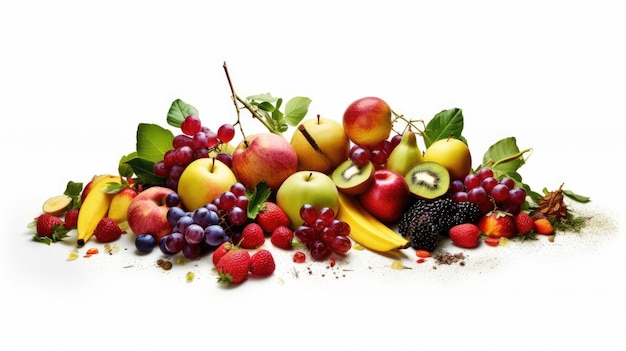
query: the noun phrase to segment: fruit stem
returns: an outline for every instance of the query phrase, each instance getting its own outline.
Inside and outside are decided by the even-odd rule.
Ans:
[[[518,153],[494,162],[491,160],[489,161],[493,162],[492,168],[497,166],[500,164],[508,162],[519,158],[523,156],[525,153],[530,152],[532,153],[533,149],[532,148],[528,148],[524,150],[523,150]],[[526,162],[527,158],[523,160]]]
[[[237,102],[239,102],[252,114],[253,118],[257,119],[271,132],[275,134],[282,135],[279,131],[274,128],[271,124],[266,121],[264,117],[259,114],[254,106],[253,106],[247,101],[238,96],[235,91],[227,66],[226,62],[224,60],[223,66],[226,76],[231,92],[231,98],[235,107],[237,115],[237,122],[234,124],[238,124],[243,137],[244,143],[248,146],[241,122],[240,115],[241,111]]]

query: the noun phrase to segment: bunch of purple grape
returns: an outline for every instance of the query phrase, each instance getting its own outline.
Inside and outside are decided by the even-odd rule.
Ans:
[[[300,216],[303,221],[303,223],[295,229],[294,234],[298,240],[306,245],[310,252],[312,258],[316,260],[325,260],[334,252],[340,254],[345,254],[352,246],[351,239],[347,236],[350,232],[350,227],[346,222],[336,219],[333,209],[325,207],[318,211],[314,206],[305,203],[300,210]]]

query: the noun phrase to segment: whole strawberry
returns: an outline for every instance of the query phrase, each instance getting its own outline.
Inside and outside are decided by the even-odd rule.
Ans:
[[[212,254],[212,262],[215,266],[223,256],[230,251],[237,248],[235,245],[230,242],[227,241],[220,244]]]
[[[42,214],[36,218],[36,232],[38,236],[43,237],[52,237],[56,229],[64,224],[63,221],[59,217],[48,214]]]
[[[294,247],[294,231],[287,226],[283,225],[275,228],[270,237],[270,242],[275,246],[282,249],[289,250]]]
[[[77,227],[77,225],[79,210],[78,208],[73,208],[75,209],[71,209],[66,213],[64,221],[65,219],[64,227],[68,229],[73,229]]]
[[[535,230],[535,224],[533,219],[528,213],[521,211],[514,217],[518,236],[519,235],[524,235],[530,233]]]
[[[120,238],[125,232],[115,221],[107,217],[103,217],[98,223],[95,229],[94,234],[98,242],[103,243],[107,243],[112,242]]]
[[[246,249],[255,249],[261,247],[265,242],[265,236],[264,232],[262,228],[259,224],[255,222],[251,222],[244,227],[241,234],[241,240],[239,243],[239,247]]]
[[[246,280],[250,269],[250,262],[251,258],[249,252],[243,249],[231,250],[224,255],[218,262],[216,266],[216,270],[218,274],[218,282],[227,286],[239,284]]]
[[[257,215],[256,221],[263,229],[267,233],[271,233],[278,227],[282,225],[285,226],[290,226],[290,221],[287,215],[283,209],[279,207],[276,203],[270,201],[266,201],[262,210]]]
[[[477,247],[480,241],[480,230],[475,224],[471,223],[465,223],[463,224],[456,225],[450,228],[448,233],[451,240],[456,246],[463,248],[473,248]]]
[[[255,276],[260,277],[266,277],[272,275],[275,270],[275,262],[271,252],[265,249],[263,249],[256,252],[252,255],[250,259],[250,263],[249,272]]]

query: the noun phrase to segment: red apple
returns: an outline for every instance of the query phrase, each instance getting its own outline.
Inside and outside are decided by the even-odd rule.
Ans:
[[[358,197],[361,204],[365,209],[382,222],[389,224],[397,223],[409,205],[411,196],[411,192],[407,182],[404,177],[397,173],[387,169],[380,169],[375,171],[373,183]]]
[[[392,128],[391,107],[383,100],[376,97],[364,97],[353,102],[348,106],[343,115],[343,126],[346,134],[352,142],[361,146],[373,146],[387,139],[391,132]]]
[[[165,203],[166,196],[175,191],[169,188],[160,186],[154,186],[144,190],[136,195],[130,204],[128,208],[127,218],[128,224],[133,233],[137,235],[148,233],[154,235],[157,243],[164,236],[172,232],[173,226],[168,222],[167,215],[169,208]]]
[[[265,182],[268,187],[276,192],[285,179],[296,172],[298,167],[298,160],[296,152],[289,142],[282,136],[268,132],[250,135],[234,149],[232,156],[232,169],[237,179],[247,187],[253,189],[259,182]]]

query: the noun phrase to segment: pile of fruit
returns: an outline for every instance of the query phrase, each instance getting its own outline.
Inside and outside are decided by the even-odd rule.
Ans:
[[[179,99],[173,102],[167,116],[168,125],[179,130],[177,135],[157,124],[140,123],[137,130],[136,150],[121,157],[116,173],[95,176],[86,183],[69,181],[65,193],[46,200],[42,213],[29,225],[35,232],[32,240],[49,244],[62,240],[75,240],[78,248],[90,241],[112,243],[124,235],[134,235],[136,250],[145,254],[157,249],[164,255],[196,260],[210,255],[219,283],[240,284],[250,275],[267,278],[275,271],[274,253],[287,251],[295,262],[332,260],[336,256],[349,255],[356,244],[378,254],[404,250],[432,253],[446,240],[463,249],[477,248],[482,242],[497,247],[504,239],[534,240],[536,234],[552,235],[561,228],[579,229],[585,221],[568,213],[565,197],[583,203],[590,200],[565,189],[533,191],[516,171],[525,163],[527,150],[520,151],[513,137],[500,140],[483,155],[483,163],[472,170],[472,155],[463,132],[463,117],[461,109],[442,110],[427,122],[408,119],[394,112],[384,100],[377,97],[365,97],[348,104],[341,122],[318,116],[306,118],[310,99],[302,97],[292,98],[282,107],[283,100],[267,94],[241,98],[233,92],[237,122],[223,124],[214,130],[203,124],[196,109]],[[240,114],[246,110],[269,131],[246,136]],[[295,128],[289,141],[283,134],[291,127]],[[238,127],[242,141],[233,145]],[[270,251],[263,247],[268,242],[279,250]],[[423,141],[424,151],[418,145],[418,138]]]

